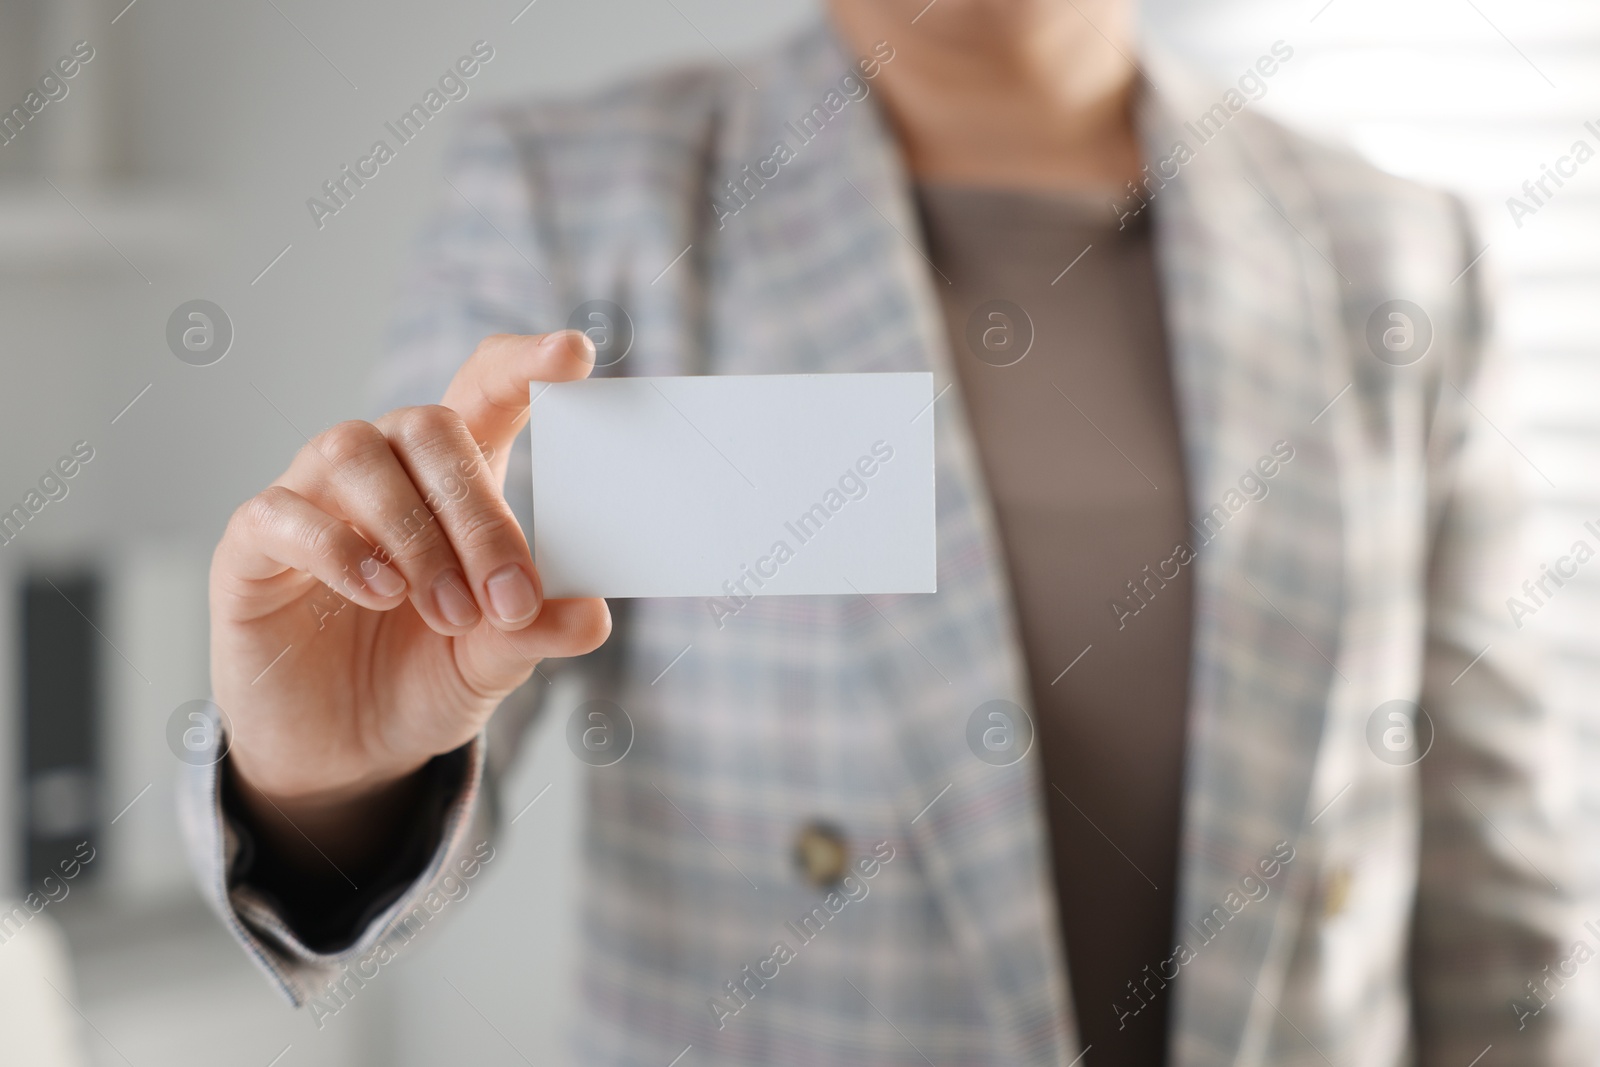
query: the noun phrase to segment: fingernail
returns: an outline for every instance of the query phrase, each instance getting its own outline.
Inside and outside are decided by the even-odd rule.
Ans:
[[[463,626],[474,624],[479,618],[478,608],[466,591],[465,579],[457,572],[445,572],[434,582],[433,591],[436,606],[442,616],[452,625]]]
[[[384,598],[391,598],[399,595],[406,590],[406,583],[403,577],[394,569],[375,560],[370,559],[363,562],[360,567],[362,578],[368,589],[378,596]]]
[[[488,578],[486,585],[489,601],[494,610],[501,620],[510,624],[520,623],[532,617],[538,609],[538,597],[532,581],[519,566],[512,564],[502,568]]]

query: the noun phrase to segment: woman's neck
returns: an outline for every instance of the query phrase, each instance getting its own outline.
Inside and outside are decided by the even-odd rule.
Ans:
[[[886,41],[895,52],[874,83],[915,180],[996,187],[1085,191],[1117,188],[1138,175],[1142,164],[1131,108],[1135,78],[1127,8],[1117,0],[940,0],[923,10],[924,0],[830,0],[834,24],[850,51],[868,56],[877,42]]]

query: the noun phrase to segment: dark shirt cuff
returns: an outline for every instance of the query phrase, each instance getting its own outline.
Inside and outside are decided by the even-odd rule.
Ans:
[[[337,953],[351,946],[383,911],[396,902],[421,876],[442,842],[446,814],[465,786],[469,771],[469,745],[436,757],[418,771],[418,787],[402,833],[387,861],[363,875],[356,886],[330,865],[327,877],[308,876],[290,865],[257,830],[240,797],[231,762],[225,758],[221,767],[221,812],[236,838],[237,849],[227,877],[229,890],[246,886],[274,911],[306,948],[319,953]]]

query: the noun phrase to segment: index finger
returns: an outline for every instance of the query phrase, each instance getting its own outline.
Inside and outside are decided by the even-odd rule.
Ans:
[[[543,335],[495,335],[485,338],[455,375],[441,402],[461,415],[473,437],[485,451],[496,477],[503,478],[509,447],[527,421],[530,406],[529,383],[570,381],[587,378],[597,358],[592,341],[579,330],[565,330]]]

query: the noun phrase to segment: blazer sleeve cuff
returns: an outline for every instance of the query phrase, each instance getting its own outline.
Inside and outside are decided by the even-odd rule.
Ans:
[[[460,749],[437,758],[425,770],[431,776],[421,818],[409,845],[387,868],[368,878],[347,907],[334,914],[295,913],[254,869],[259,858],[249,829],[232,815],[225,759],[204,766],[184,767],[179,793],[180,816],[188,849],[205,900],[271,981],[296,1006],[310,1005],[318,1020],[339,1010],[420,934],[491,860],[492,805],[479,803],[485,780],[485,739],[481,734]]]

